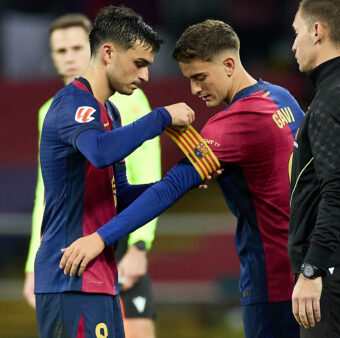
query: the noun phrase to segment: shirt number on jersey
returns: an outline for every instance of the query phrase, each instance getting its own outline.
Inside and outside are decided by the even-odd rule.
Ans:
[[[95,329],[96,338],[107,338],[108,336],[108,332],[107,325],[104,323],[101,323],[97,324],[97,325]]]

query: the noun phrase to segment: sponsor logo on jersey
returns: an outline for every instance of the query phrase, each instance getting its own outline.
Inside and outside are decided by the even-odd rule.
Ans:
[[[75,116],[75,120],[80,123],[86,123],[91,121],[94,120],[94,116],[93,118],[92,116],[96,110],[94,108],[87,106],[82,106],[77,109]]]

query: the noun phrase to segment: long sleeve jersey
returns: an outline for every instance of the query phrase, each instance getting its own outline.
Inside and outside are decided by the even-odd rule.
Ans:
[[[318,66],[311,72],[310,77],[317,91],[301,125],[294,144],[291,189],[291,208],[289,238],[288,247],[291,264],[294,272],[299,273],[302,263],[306,262],[321,268],[327,268],[340,264],[340,127],[340,56]]]
[[[140,184],[154,182],[161,178],[161,154],[159,136],[153,139],[145,142],[131,154],[126,159],[127,176],[130,184]],[[38,160],[37,185],[36,183],[35,197],[32,215],[32,227],[29,249],[25,269],[26,273],[34,271],[34,260],[41,241],[41,225],[43,217],[44,207],[44,187],[39,160]],[[123,117],[122,124],[127,125],[146,115],[151,109],[146,97],[141,89],[136,89],[131,96],[115,93],[109,100],[113,102],[119,111],[123,111]],[[128,235],[128,245],[131,245],[141,240],[146,243],[146,248],[150,250],[155,234],[157,219],[154,219],[147,225]],[[50,98],[39,110],[38,115],[38,144],[40,145],[42,126],[47,112],[54,98]]]
[[[78,238],[92,233],[116,216],[116,205],[127,205],[149,185],[130,186],[125,183],[124,170],[117,170],[115,163],[121,160],[144,142],[160,134],[171,122],[171,115],[163,108],[158,108],[132,124],[119,128],[115,128],[115,122],[111,117],[115,112],[115,107],[107,102],[105,107],[94,98],[89,82],[80,77],[57,93],[44,120],[40,148],[40,160],[45,189],[45,209],[42,224],[42,241],[35,260],[35,293],[50,293],[72,291],[117,294],[118,290],[116,265],[112,245],[108,246],[90,265],[82,277],[72,277],[64,275],[58,264],[62,255],[60,249],[67,246]]]
[[[244,305],[261,302],[290,301],[293,287],[293,275],[290,267],[287,250],[289,219],[289,164],[293,148],[294,137],[303,118],[304,114],[294,98],[284,88],[259,80],[256,84],[243,89],[236,94],[230,106],[213,116],[202,129],[201,134],[224,168],[224,173],[217,179],[225,199],[238,221],[235,237],[236,248],[240,259],[241,270],[240,283],[241,300]],[[201,183],[201,176],[186,158],[180,162],[160,181],[149,188],[127,208],[97,231],[108,245],[156,216],[174,203],[187,191]]]

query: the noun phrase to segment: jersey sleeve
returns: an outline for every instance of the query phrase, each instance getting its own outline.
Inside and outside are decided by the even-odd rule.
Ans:
[[[138,184],[151,183],[161,179],[161,157],[160,138],[158,136],[145,142],[125,159],[128,182],[133,185]],[[129,124],[144,116],[152,110],[145,95],[141,89],[136,89],[130,97],[117,93],[114,94],[110,99],[117,107],[121,114],[123,125]],[[155,231],[157,223],[157,217],[144,226],[129,234],[128,247],[139,241],[144,241],[146,245],[146,250],[150,249],[155,236]]]
[[[37,182],[35,192],[35,196],[33,209],[32,216],[32,225],[30,241],[28,256],[26,261],[25,270],[26,273],[33,272],[34,270],[34,264],[36,253],[39,247],[40,243],[40,239],[41,227],[44,209],[44,186],[41,171],[39,159],[38,160],[38,165]],[[38,145],[40,144],[41,132],[44,119],[49,108],[52,102],[53,98],[51,98],[39,109],[38,118]]]
[[[199,174],[189,161],[188,159],[184,159],[171,169],[162,180],[154,184],[144,192],[127,208],[103,226],[97,230],[98,234],[102,237],[106,245],[110,245],[131,232],[142,226],[160,214],[174,203],[188,191],[192,188],[200,184],[202,180]]]
[[[335,98],[338,92],[333,94],[328,92],[326,98],[321,99],[319,104],[322,109],[322,114],[312,114],[310,118],[310,124],[308,128],[312,151],[314,159],[313,163],[316,175],[320,183],[320,198],[318,208],[317,217],[310,241],[309,248],[303,262],[312,263],[319,267],[324,267],[328,261],[328,257],[332,255],[339,246],[340,226],[339,222],[340,216],[340,141],[338,136],[340,129],[340,109]]]
[[[223,164],[239,162],[244,158],[243,147],[245,138],[250,137],[249,133],[247,136],[247,129],[250,133],[253,128],[249,125],[249,121],[243,121],[238,116],[233,114],[228,111],[222,111],[209,120],[203,128],[200,133],[205,140],[207,144],[221,163],[223,167]]]
[[[74,95],[65,94],[55,99],[50,108],[56,110],[56,120],[55,122],[58,133],[62,141],[75,147],[75,141],[78,135],[85,130],[90,129],[98,129],[105,132],[105,128],[101,122],[101,110],[99,105],[92,95],[84,91],[80,91],[75,99]]]

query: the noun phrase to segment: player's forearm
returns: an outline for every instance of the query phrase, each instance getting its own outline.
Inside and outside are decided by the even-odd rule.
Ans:
[[[183,161],[178,164],[160,181],[156,183],[144,192],[141,196],[122,212],[102,227],[97,231],[104,240],[107,245],[115,242],[124,236],[150,221],[160,214],[179,199],[187,191],[201,183],[201,178],[191,164],[186,161]]]
[[[165,108],[157,108],[147,115],[133,123],[129,125],[106,132],[95,129],[86,129],[79,134],[76,139],[76,146],[81,153],[95,166],[99,168],[106,167],[124,158],[144,142],[162,133],[164,129],[172,123],[172,118]]]
[[[152,185],[149,184],[130,185],[127,180],[126,175],[125,167],[123,163],[118,163],[120,164],[115,164],[115,174],[117,194],[117,210],[119,213],[132,203],[136,199],[148,188]]]

